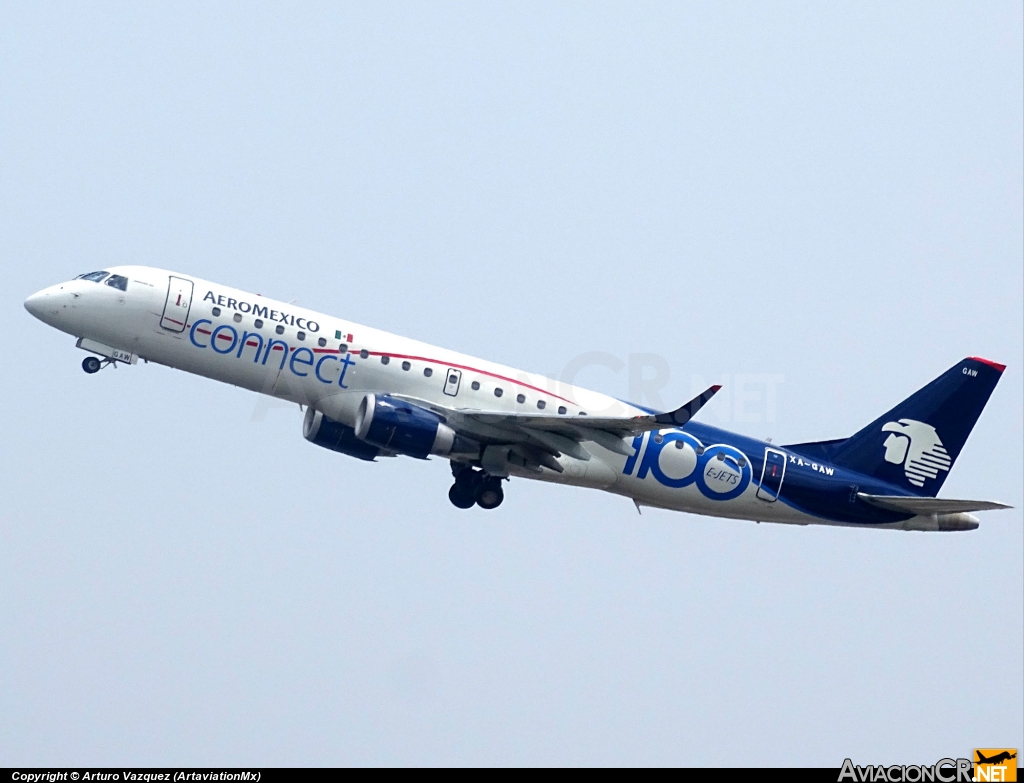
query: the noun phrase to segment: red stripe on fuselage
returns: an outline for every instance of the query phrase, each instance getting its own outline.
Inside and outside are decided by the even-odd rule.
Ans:
[[[441,361],[420,356],[396,354],[385,352],[367,351],[368,356],[388,356],[392,358],[414,361],[418,361],[472,372],[507,382],[565,402],[571,405],[578,406],[575,402],[549,391],[509,377],[470,366]],[[336,349],[318,349],[310,349],[315,353],[341,353]],[[196,330],[202,334],[211,334],[211,330],[200,329]],[[278,342],[273,346],[273,350],[283,350]],[[228,335],[220,334],[219,339],[233,339]],[[255,346],[259,343],[247,342],[248,346]],[[355,351],[349,351],[345,353],[359,353]],[[289,350],[295,350],[294,346]]]
[[[377,352],[367,351],[368,355],[375,356],[388,356],[392,358],[424,362],[472,372],[491,377],[511,383],[563,401],[575,406],[577,403],[546,390],[523,382],[518,380],[470,366],[451,363],[419,356],[405,355],[383,352]]]

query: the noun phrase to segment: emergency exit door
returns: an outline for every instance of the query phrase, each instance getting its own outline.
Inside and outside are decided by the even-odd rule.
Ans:
[[[771,448],[766,448],[764,463],[759,487],[756,494],[758,498],[768,502],[776,501],[780,493],[786,467],[787,458],[785,453]]]
[[[185,330],[189,314],[194,285],[192,281],[170,275],[167,296],[162,316],[160,322],[161,327],[176,332],[181,332]]]
[[[444,389],[444,394],[451,396],[457,396],[461,382],[461,370],[451,368],[447,371]]]

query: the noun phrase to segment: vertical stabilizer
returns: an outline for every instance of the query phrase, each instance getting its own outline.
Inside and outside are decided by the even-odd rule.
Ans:
[[[946,478],[1006,366],[972,356],[962,361],[844,442],[834,455],[835,464],[875,477],[920,495],[935,496]]]

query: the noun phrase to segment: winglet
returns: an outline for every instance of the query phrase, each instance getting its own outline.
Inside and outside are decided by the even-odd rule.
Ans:
[[[714,385],[676,410],[666,413],[656,414],[655,420],[661,424],[680,426],[684,425],[721,389],[721,385]]]

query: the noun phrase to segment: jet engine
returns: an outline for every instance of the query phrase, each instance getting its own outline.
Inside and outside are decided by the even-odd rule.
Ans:
[[[353,428],[329,418],[314,408],[308,406],[303,422],[303,435],[305,439],[319,446],[364,460],[371,461],[380,453],[381,449],[357,437]]]
[[[389,396],[370,393],[363,398],[357,411],[355,425],[355,436],[368,444],[416,458],[424,459],[429,455],[449,456],[455,453],[479,455],[479,445],[456,434],[454,430],[445,424],[440,416],[422,407]]]

